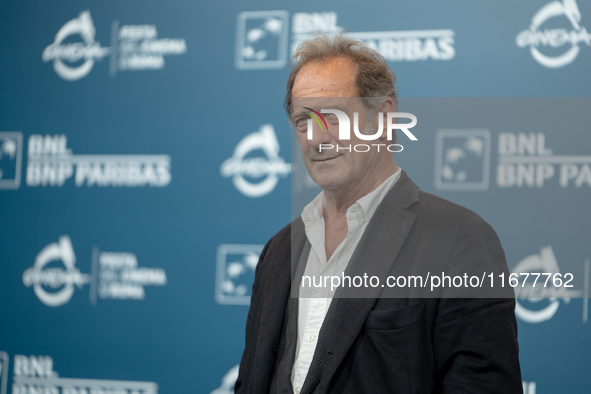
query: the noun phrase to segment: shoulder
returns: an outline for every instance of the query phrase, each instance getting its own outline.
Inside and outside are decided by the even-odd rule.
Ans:
[[[256,276],[260,276],[265,271],[271,267],[277,266],[277,262],[284,262],[285,258],[291,253],[292,239],[292,229],[297,230],[301,225],[303,229],[303,223],[299,217],[281,229],[268,241],[260,255],[256,270]]]
[[[421,190],[412,180],[403,170],[399,180],[385,198],[389,202],[391,206],[404,210],[414,215],[415,219],[415,224],[424,229],[428,229],[431,231],[436,231],[440,230],[445,231],[458,230],[465,224],[470,224],[474,223],[479,225],[488,226],[488,224],[475,212],[463,206],[433,194]]]
[[[435,251],[441,260],[433,257],[426,266],[425,272],[444,272],[451,276],[483,277],[485,273],[495,273],[508,275],[508,270],[505,254],[500,239],[492,227],[480,215],[465,207],[429,193],[421,192],[419,196],[419,202],[408,209],[415,214],[414,230],[418,248],[428,246],[429,250]],[[509,288],[498,287],[490,288],[485,285],[477,289],[447,288],[442,290],[445,297],[454,298],[473,297],[478,298],[511,298],[513,293]],[[439,261],[441,265],[433,265],[433,261]]]
[[[408,209],[412,213],[416,216],[418,220],[434,229],[445,230],[479,228],[479,227],[492,229],[488,223],[479,215],[475,212],[463,206],[433,194],[422,191],[419,192],[419,201]]]
[[[292,228],[297,229],[299,223],[301,220],[298,216],[298,218],[284,227],[275,234],[268,242],[267,246],[270,251],[285,251],[290,248],[291,240]]]
[[[406,207],[406,211],[415,216],[410,236],[414,241],[438,250],[445,250],[450,252],[454,249],[454,245],[458,246],[473,245],[488,245],[501,247],[499,237],[491,226],[478,214],[472,210],[453,202],[438,196],[421,190],[417,186],[416,196],[411,204]]]

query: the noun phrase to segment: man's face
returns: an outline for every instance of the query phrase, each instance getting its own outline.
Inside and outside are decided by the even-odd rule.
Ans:
[[[319,112],[323,109],[337,109],[347,113],[353,128],[353,112],[359,113],[359,131],[367,135],[368,124],[364,107],[357,95],[355,80],[357,72],[354,64],[347,58],[335,58],[327,61],[307,64],[300,70],[294,82],[292,93],[293,110],[291,118],[299,140],[305,165],[311,177],[323,190],[344,191],[355,188],[379,163],[379,156],[376,149],[372,149],[368,152],[358,152],[340,149],[358,144],[380,143],[381,141],[364,141],[357,138],[351,129],[351,140],[339,140],[339,127],[336,115],[324,114],[328,129],[313,122],[313,138],[308,141],[307,130],[308,110],[303,107],[311,108]],[[321,148],[321,144],[334,145],[333,149]],[[376,129],[368,132],[373,134],[377,131],[377,122],[368,122],[375,125]]]

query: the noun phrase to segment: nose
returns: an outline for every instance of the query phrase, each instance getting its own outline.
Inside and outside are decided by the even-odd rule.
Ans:
[[[310,118],[308,121],[308,130],[312,129],[312,138],[308,140],[308,145],[312,147],[318,151],[320,149],[320,145],[325,144],[331,144],[336,145],[336,142],[333,138],[331,134],[331,130],[327,130],[327,126],[323,124],[319,125]],[[308,133],[305,138],[309,138]],[[333,125],[328,125],[329,128]]]

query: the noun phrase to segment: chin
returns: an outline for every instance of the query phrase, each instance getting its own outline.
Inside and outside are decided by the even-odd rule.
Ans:
[[[335,190],[339,188],[343,185],[344,181],[341,177],[337,176],[334,174],[310,174],[315,183],[319,186],[324,190]]]

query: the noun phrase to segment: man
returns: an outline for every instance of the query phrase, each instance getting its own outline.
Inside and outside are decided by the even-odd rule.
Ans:
[[[484,393],[522,393],[513,298],[481,298],[475,293],[437,293],[438,299],[408,290],[366,286],[359,294],[306,284],[305,277],[374,275],[383,280],[389,275],[440,272],[459,274],[466,272],[508,272],[503,250],[493,229],[474,212],[420,190],[396,164],[392,153],[382,148],[360,153],[346,147],[368,142],[364,135],[379,133],[379,142],[387,146],[386,114],[396,111],[395,77],[381,56],[361,43],[341,35],[332,38],[321,36],[302,44],[294,56],[297,62],[288,80],[286,108],[298,137],[307,171],[323,191],[304,210],[301,216],[274,236],[264,248],[257,267],[246,331],[246,344],[235,389],[236,393]],[[326,124],[310,122],[314,111],[337,107],[345,113],[357,113],[358,133],[351,133],[350,140],[340,140],[338,120],[327,112]]]

